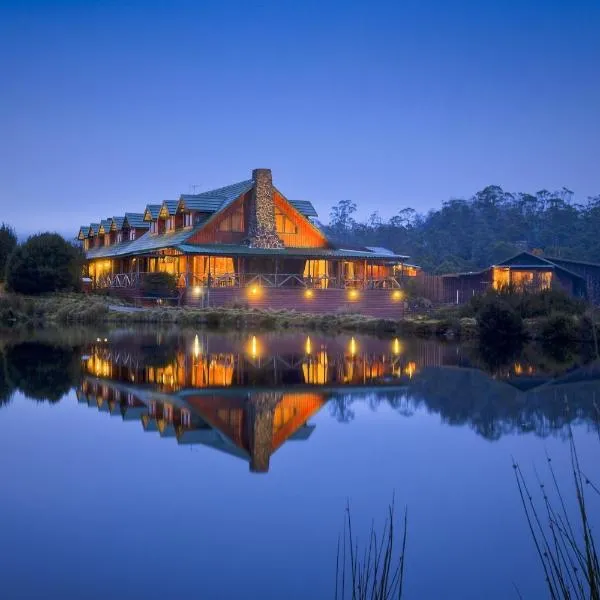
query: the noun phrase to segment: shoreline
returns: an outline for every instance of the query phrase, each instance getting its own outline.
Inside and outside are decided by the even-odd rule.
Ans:
[[[476,340],[480,337],[476,318],[448,315],[447,309],[441,314],[417,315],[400,319],[370,317],[355,313],[342,312],[329,314],[305,313],[287,310],[218,307],[205,309],[185,307],[138,308],[112,297],[94,295],[54,294],[34,297],[6,294],[0,296],[0,324],[8,327],[49,326],[156,324],[205,327],[210,329],[219,328],[281,330],[317,330],[330,333],[349,332],[376,335],[408,335],[423,338],[435,338],[445,340]],[[581,317],[572,314],[572,326],[570,332],[570,342],[590,342],[594,332],[584,330],[591,325]],[[525,320],[525,338],[534,341],[543,339],[540,333],[550,317],[539,317]],[[596,323],[597,332],[600,337],[600,326]]]

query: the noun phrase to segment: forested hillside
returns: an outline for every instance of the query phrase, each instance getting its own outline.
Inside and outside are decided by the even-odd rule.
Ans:
[[[395,216],[387,221],[383,220],[374,212],[366,222],[358,222],[353,218],[357,207],[351,200],[341,200],[330,212],[330,223],[323,228],[333,238],[362,245],[387,247],[399,253],[409,255],[414,263],[431,272],[443,273],[478,269],[508,257],[523,249],[540,251],[546,255],[600,262],[600,195],[591,198],[584,204],[575,204],[572,192],[566,188],[553,192],[542,190],[533,195],[524,193],[510,193],[497,186],[488,186],[469,199],[454,199],[444,202],[440,209],[422,215],[411,208],[400,208]]]

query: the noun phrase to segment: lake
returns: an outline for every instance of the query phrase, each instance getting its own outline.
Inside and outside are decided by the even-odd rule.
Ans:
[[[393,497],[398,520],[409,510],[404,598],[505,599],[544,597],[544,579],[527,526],[511,465],[516,459],[535,488],[535,472],[547,480],[546,452],[550,456],[570,507],[574,502],[567,439],[570,423],[584,470],[598,473],[600,370],[597,362],[560,351],[552,357],[530,348],[490,357],[470,347],[428,341],[308,334],[236,333],[168,330],[74,330],[4,334],[0,347],[0,457],[3,486],[0,498],[0,572],[3,598],[230,598],[293,599],[334,598],[337,538],[343,534],[346,503],[350,505],[356,536],[364,542],[372,522],[380,530]],[[591,515],[599,515],[597,497],[590,497]]]

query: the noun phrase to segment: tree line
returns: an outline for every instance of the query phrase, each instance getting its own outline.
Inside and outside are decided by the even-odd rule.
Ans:
[[[365,246],[379,246],[389,248],[397,253],[409,255],[412,262],[421,266],[427,271],[439,274],[476,270],[510,257],[522,250],[530,250],[542,255],[596,262],[600,262],[600,195],[589,197],[585,203],[575,203],[572,191],[566,188],[555,191],[542,190],[534,194],[505,192],[500,186],[489,186],[467,199],[451,199],[443,203],[441,207],[422,214],[411,208],[402,208],[388,220],[383,220],[376,211],[363,223],[355,219],[357,204],[350,200],[342,200],[331,209],[329,225],[321,225],[330,238]]]

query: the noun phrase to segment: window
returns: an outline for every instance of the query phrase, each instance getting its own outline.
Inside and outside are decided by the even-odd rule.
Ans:
[[[120,230],[118,233],[117,231],[117,243],[121,243],[123,240],[123,234]]]
[[[136,231],[133,227],[129,232],[129,240],[132,241],[136,239]]]
[[[193,223],[193,214],[191,213],[185,213],[184,216],[184,227],[191,227]]]
[[[182,409],[181,410],[181,424],[185,427],[189,427],[191,423],[191,415],[190,411],[184,408]]]
[[[166,219],[166,231],[174,231],[175,229],[175,218],[176,217],[172,216]]]
[[[276,226],[276,230],[278,233],[297,234],[297,227],[293,221],[288,217],[282,213],[276,212],[275,216]]]
[[[241,209],[230,214],[223,218],[219,225],[219,231],[238,232],[244,232],[243,221],[243,214]]]
[[[157,233],[158,233],[158,222],[156,221],[152,221],[151,224],[150,228],[150,232],[154,234]]]
[[[110,234],[104,234],[103,237],[103,245],[105,246],[109,246],[110,244]]]
[[[83,246],[84,250],[88,250],[90,246],[90,240],[88,239],[84,239],[83,242]]]

